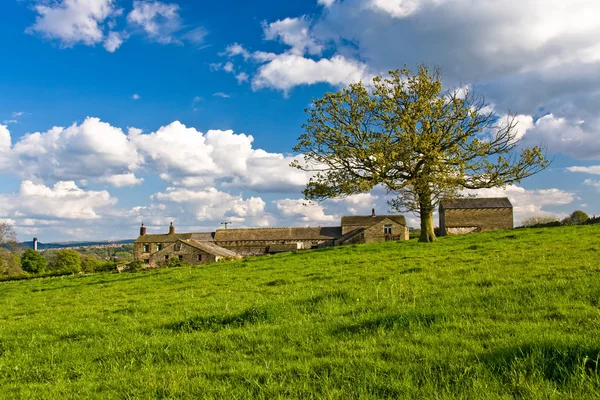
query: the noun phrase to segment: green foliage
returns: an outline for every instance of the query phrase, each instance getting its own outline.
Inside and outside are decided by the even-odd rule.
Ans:
[[[11,276],[18,275],[23,273],[21,266],[21,261],[19,255],[15,252],[0,248],[0,275],[6,275]]]
[[[78,273],[82,271],[82,262],[79,254],[76,250],[68,249],[58,250],[53,252],[49,255],[48,266],[50,271],[61,273]]]
[[[32,249],[28,249],[21,255],[21,265],[23,270],[30,273],[37,274],[45,272],[47,267],[47,263],[45,258],[38,252]]]
[[[0,397],[41,399],[70,398],[119,399],[181,398],[186,399],[306,399],[589,399],[600,393],[600,377],[598,373],[600,285],[600,224],[571,227],[525,229],[440,238],[437,246],[419,246],[416,241],[348,246],[205,265],[200,268],[151,269],[130,274],[81,275],[0,283]]]
[[[303,170],[315,172],[304,191],[306,199],[318,200],[367,192],[379,184],[400,196],[389,204],[397,210],[415,212],[421,216],[421,241],[435,241],[433,229],[433,213],[439,200],[458,196],[460,190],[499,187],[517,182],[546,168],[549,163],[541,147],[518,149],[519,140],[516,117],[512,117],[499,121],[496,115],[489,111],[483,98],[468,90],[451,90],[444,93],[440,71],[421,66],[415,73],[406,68],[388,72],[390,76],[373,78],[373,90],[367,89],[363,83],[353,84],[337,93],[327,93],[323,98],[313,101],[311,108],[307,109],[308,120],[294,150],[302,153],[302,159],[294,161],[291,165]]]
[[[533,227],[556,223],[560,221],[559,220],[558,218],[554,216],[533,216],[523,220],[521,224],[524,227]]]
[[[163,264],[164,267],[171,268],[181,267],[183,264],[183,262],[177,258],[172,257]]]
[[[575,210],[570,216],[566,218],[562,221],[563,225],[581,225],[586,223],[589,218],[589,216],[584,212],[580,210]]]
[[[81,268],[83,272],[88,273],[101,272],[114,271],[116,268],[116,264],[111,261],[103,260],[90,256],[81,256]]]

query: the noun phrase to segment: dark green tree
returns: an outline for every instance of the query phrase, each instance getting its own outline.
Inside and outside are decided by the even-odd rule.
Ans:
[[[49,263],[50,270],[59,272],[68,273],[78,273],[82,271],[82,265],[80,256],[78,252],[74,250],[70,249],[57,250],[54,254],[53,254]]]
[[[576,210],[568,217],[566,218],[561,222],[565,225],[580,225],[585,223],[589,218],[589,216],[584,212],[580,210]]]
[[[47,267],[47,263],[45,258],[38,252],[32,249],[28,249],[22,254],[21,259],[21,265],[23,270],[27,272],[37,274],[45,272]]]
[[[292,166],[314,173],[303,193],[307,199],[320,201],[329,198],[342,197],[369,191],[379,184],[399,196],[391,205],[401,211],[410,211],[419,214],[421,219],[421,242],[435,241],[433,214],[439,199],[457,197],[462,189],[475,189],[501,187],[517,182],[546,168],[549,163],[542,148],[538,147],[520,149],[516,118],[499,121],[497,116],[487,108],[484,99],[469,90],[443,91],[440,71],[421,66],[415,74],[407,68],[391,71],[388,77],[374,77],[372,89],[361,83],[354,84],[336,93],[327,93],[323,98],[313,101],[311,108],[307,109],[308,119],[294,149],[302,154],[302,159],[293,161]]]

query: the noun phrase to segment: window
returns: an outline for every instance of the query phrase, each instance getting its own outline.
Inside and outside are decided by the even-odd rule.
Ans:
[[[176,251],[180,251],[181,249],[181,243],[176,243],[174,247],[175,252]]]
[[[392,225],[384,225],[384,234],[388,235],[392,234]]]
[[[150,246],[148,245],[150,244],[144,244],[143,247],[143,252],[145,253],[149,253]]]
[[[169,259],[169,255],[165,255],[165,260],[168,260]]]
[[[145,259],[144,262],[145,264],[149,264],[150,262],[150,260],[149,259]]]
[[[158,244],[157,247],[157,251],[161,251],[163,249],[163,245],[162,244]]]
[[[200,254],[198,254],[197,259],[197,261],[202,261],[202,255]]]
[[[183,255],[179,255],[178,257],[180,261],[183,261],[183,257],[184,259]]]

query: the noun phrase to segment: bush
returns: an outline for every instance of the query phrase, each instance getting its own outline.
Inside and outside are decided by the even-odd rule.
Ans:
[[[47,268],[47,263],[45,258],[38,252],[32,249],[27,249],[21,257],[21,265],[23,270],[27,272],[35,274],[39,274],[45,272]]]
[[[24,273],[21,266],[21,261],[19,256],[17,253],[0,248],[0,275],[7,275],[11,276],[16,275]]]
[[[171,258],[165,262],[163,266],[169,268],[181,267],[184,264],[177,258]]]
[[[62,273],[77,273],[81,272],[82,268],[82,262],[79,254],[77,251],[69,249],[65,249],[54,252],[50,255],[50,260],[48,263],[49,269],[52,271]]]
[[[553,216],[534,216],[524,219],[522,222],[522,226],[527,227],[536,227],[543,226],[551,224],[555,224],[560,221],[557,217]]]
[[[589,218],[587,214],[584,212],[580,210],[576,210],[568,217],[563,220],[563,224],[566,225],[581,225],[586,223]]]

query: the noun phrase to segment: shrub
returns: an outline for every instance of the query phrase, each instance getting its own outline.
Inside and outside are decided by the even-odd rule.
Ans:
[[[21,257],[21,265],[23,270],[27,272],[37,274],[45,272],[47,267],[47,263],[45,258],[38,252],[32,249],[29,249],[25,251]]]
[[[21,267],[21,261],[19,256],[17,253],[0,248],[0,275],[7,275],[11,276],[24,273]]]
[[[177,258],[171,258],[164,263],[164,267],[170,268],[179,267],[180,267],[184,264]]]
[[[53,271],[63,273],[76,273],[81,272],[82,268],[82,262],[79,254],[77,251],[69,249],[65,249],[57,251],[52,254],[48,263],[50,271]]]
[[[542,226],[550,224],[554,224],[558,222],[559,220],[557,217],[553,216],[533,216],[528,218],[527,218],[522,221],[522,226],[527,227],[535,227]]]
[[[586,213],[580,210],[576,210],[569,216],[561,221],[563,225],[581,225],[586,223],[589,217]]]

